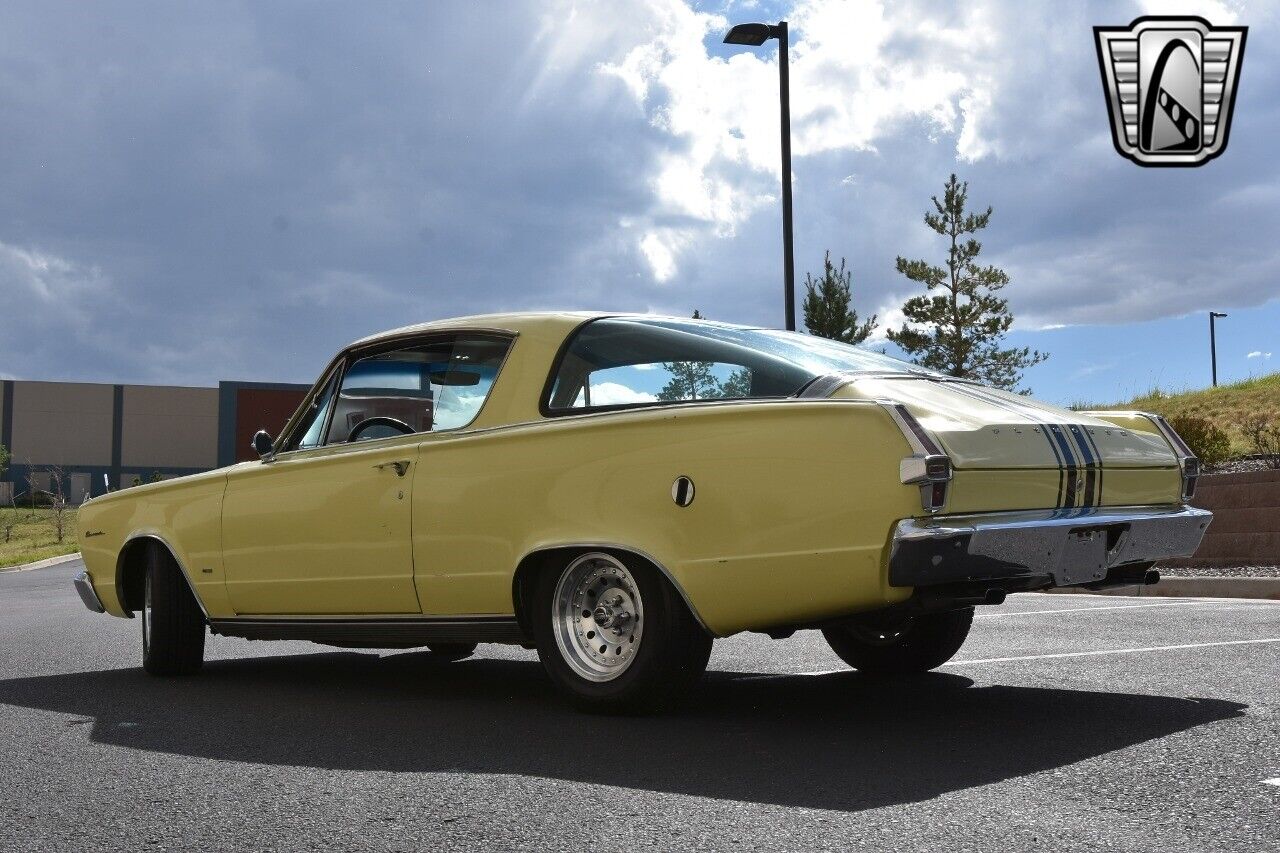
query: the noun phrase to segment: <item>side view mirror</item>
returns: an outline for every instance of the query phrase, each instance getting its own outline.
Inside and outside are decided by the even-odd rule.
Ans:
[[[274,446],[274,440],[270,434],[264,430],[259,430],[254,435],[251,442],[251,446],[263,462],[271,462],[275,455]]]

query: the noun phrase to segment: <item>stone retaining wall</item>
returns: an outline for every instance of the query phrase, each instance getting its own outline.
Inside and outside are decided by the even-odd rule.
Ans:
[[[1187,567],[1280,566],[1280,470],[1263,470],[1238,473],[1207,475],[1200,478],[1192,505],[1213,511],[1214,519],[1200,547],[1192,558],[1165,561],[1160,565],[1172,568]]]

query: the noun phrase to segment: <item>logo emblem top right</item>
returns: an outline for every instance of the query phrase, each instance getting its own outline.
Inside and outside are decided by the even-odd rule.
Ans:
[[[1128,27],[1094,27],[1100,69],[1108,103],[1113,142],[1119,154],[1143,166],[1199,166],[1225,151],[1248,27],[1214,27],[1199,17],[1146,16],[1136,20]]]

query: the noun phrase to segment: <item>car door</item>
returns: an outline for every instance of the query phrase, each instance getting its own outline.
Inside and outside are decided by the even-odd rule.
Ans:
[[[420,612],[414,587],[410,534],[411,478],[406,474],[417,461],[418,448],[412,435],[405,440],[377,442],[377,446],[326,447],[292,453],[271,463],[234,469],[228,480],[223,512],[224,574],[229,601],[237,614],[347,615],[360,614],[410,614]]]
[[[239,615],[393,615],[423,613],[415,587],[411,528],[413,487],[431,487],[413,474],[423,465],[423,434],[466,427],[481,407],[511,340],[507,338],[458,332],[436,334],[373,344],[347,353],[309,396],[300,415],[276,445],[283,451],[271,461],[236,467],[229,475],[223,510],[224,571],[230,604]]]
[[[418,355],[409,346],[386,352],[352,353],[337,363],[308,399],[295,427],[275,444],[283,451],[269,461],[238,466],[230,471],[223,507],[224,570],[229,601],[239,615],[390,615],[420,613],[414,586],[410,528],[412,471],[419,454],[420,433],[430,428],[430,392],[416,380]],[[352,429],[369,420],[375,421],[352,439]],[[405,386],[373,388],[372,383]]]

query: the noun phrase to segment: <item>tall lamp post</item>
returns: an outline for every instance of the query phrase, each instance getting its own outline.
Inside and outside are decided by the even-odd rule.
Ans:
[[[781,21],[774,25],[755,23],[740,24],[733,26],[723,39],[725,44],[759,47],[771,38],[779,40],[779,91],[781,122],[781,170],[783,221],[785,312],[786,329],[792,331],[796,330],[793,240],[789,89],[788,26],[786,21]]]
[[[1211,350],[1212,378],[1213,387],[1217,387],[1216,341],[1215,326],[1215,320],[1218,318],[1226,318],[1228,315],[1224,313],[1209,311],[1209,319]]]

